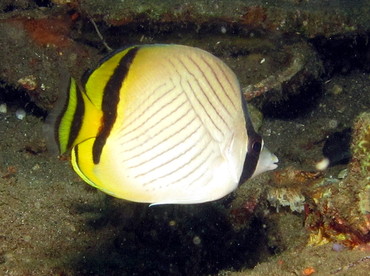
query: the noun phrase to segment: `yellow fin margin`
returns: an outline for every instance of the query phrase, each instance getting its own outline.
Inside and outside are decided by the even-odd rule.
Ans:
[[[59,127],[58,125],[57,133],[59,148],[61,153],[65,153],[68,149],[68,143],[71,132],[71,129],[73,122],[74,115],[76,111],[77,105],[77,86],[76,81],[72,78],[71,77],[70,83],[70,87],[68,101],[66,104],[66,109],[63,114],[63,115],[60,120]]]

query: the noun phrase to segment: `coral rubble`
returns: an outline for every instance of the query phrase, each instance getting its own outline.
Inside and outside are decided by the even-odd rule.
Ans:
[[[370,113],[366,112],[359,115],[355,121],[353,129],[351,148],[353,156],[350,163],[347,176],[341,180],[329,182],[325,179],[311,191],[313,201],[309,206],[309,210],[306,222],[306,227],[312,231],[311,238],[312,243],[320,243],[323,238],[334,241],[341,242],[351,247],[359,245],[363,245],[370,242],[370,147]]]

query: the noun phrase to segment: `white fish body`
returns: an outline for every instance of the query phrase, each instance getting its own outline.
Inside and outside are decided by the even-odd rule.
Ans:
[[[238,80],[230,68],[219,59],[209,53],[197,48],[178,45],[147,45],[134,47],[119,57],[112,56],[92,73],[84,86],[85,115],[77,141],[72,147],[72,163],[75,170],[85,181],[111,195],[133,201],[158,204],[177,203],[200,203],[218,199],[237,189],[244,166],[250,166],[248,176],[276,167],[277,158],[271,153],[266,164],[257,165],[259,152],[263,146],[262,138],[255,147],[257,156],[251,159],[251,165],[245,159],[251,156],[252,143],[251,136],[256,136],[243,103]],[[102,108],[103,122],[91,137],[82,137],[88,127],[89,110]],[[118,99],[110,95],[109,89],[104,86],[103,99],[95,101],[110,108],[99,107],[94,100],[98,92],[94,91],[96,79],[107,79],[117,91]],[[126,66],[128,71],[121,80],[116,74],[115,67]],[[123,60],[130,55],[130,51],[134,51],[129,62]],[[100,114],[97,110],[89,112],[93,113]],[[116,78],[120,81],[118,89]],[[115,62],[114,66],[108,62]],[[91,99],[92,104],[86,99]]]

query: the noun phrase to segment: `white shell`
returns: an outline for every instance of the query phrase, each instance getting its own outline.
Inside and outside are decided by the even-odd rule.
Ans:
[[[26,117],[26,113],[24,109],[20,108],[16,110],[15,114],[17,119],[22,120]]]

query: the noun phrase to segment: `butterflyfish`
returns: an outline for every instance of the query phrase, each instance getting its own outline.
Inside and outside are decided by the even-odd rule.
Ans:
[[[84,181],[110,195],[131,201],[155,204],[186,204],[207,202],[219,199],[236,189],[241,180],[245,180],[265,171],[275,169],[278,158],[264,147],[262,138],[254,131],[240,87],[237,77],[225,63],[210,53],[198,48],[172,44],[135,45],[115,52],[102,60],[94,70],[90,70],[79,82],[72,78],[69,82],[69,91],[64,104],[54,121],[55,128],[53,134],[61,154],[71,150],[71,162],[74,170]]]

